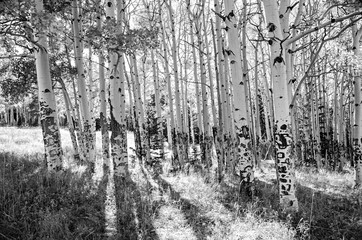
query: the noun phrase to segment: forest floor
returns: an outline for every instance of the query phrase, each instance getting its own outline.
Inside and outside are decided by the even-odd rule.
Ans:
[[[124,180],[112,177],[112,172],[104,171],[99,145],[100,137],[97,132],[97,158],[95,174],[90,173],[85,167],[74,162],[72,156],[72,149],[68,130],[62,129],[61,134],[65,158],[65,171],[59,174],[48,176],[43,168],[43,144],[40,129],[34,128],[24,129],[0,127],[0,239],[153,239],[157,240],[172,239],[216,239],[278,240],[297,239],[362,239],[362,207],[359,201],[360,193],[353,190],[353,171],[348,168],[342,173],[336,173],[324,170],[318,172],[305,168],[297,170],[298,187],[297,192],[300,210],[294,217],[278,212],[278,200],[275,176],[274,163],[270,160],[262,162],[263,171],[257,170],[256,193],[252,201],[244,202],[239,198],[237,183],[227,179],[221,184],[207,180],[202,174],[192,171],[187,174],[171,172],[168,160],[163,166],[163,174],[156,174],[147,164],[143,164],[135,157],[133,134],[128,133],[129,163],[130,177]]]

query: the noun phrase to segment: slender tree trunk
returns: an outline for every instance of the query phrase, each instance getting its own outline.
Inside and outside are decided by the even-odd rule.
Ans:
[[[80,24],[82,17],[81,13],[79,11],[77,0],[73,0],[73,9],[72,7],[73,15],[73,26],[74,38],[75,54],[76,64],[78,72],[78,82],[77,80],[78,88],[78,95],[80,102],[82,118],[84,139],[84,149],[86,158],[89,162],[94,163],[96,155],[95,154],[95,149],[93,145],[93,135],[91,131],[91,117],[89,107],[89,102],[87,94],[85,79],[85,73],[83,63],[83,45],[80,34],[81,28]]]
[[[161,111],[160,92],[159,76],[158,71],[158,64],[157,67],[157,71],[156,68],[156,63],[154,54],[154,50],[151,50],[151,51],[152,70],[154,81],[155,100],[156,116],[157,121],[156,122],[158,135],[157,133],[157,139],[161,153],[162,158],[164,154],[163,143],[163,120],[161,115]]]
[[[212,32],[213,40],[213,46],[215,55],[214,60],[215,71],[216,81],[217,94],[218,104],[218,115],[219,119],[218,123],[218,127],[215,127],[216,131],[216,142],[215,140],[217,159],[218,163],[217,174],[217,178],[220,184],[220,181],[221,183],[223,177],[224,161],[224,154],[223,141],[224,143],[223,136],[223,113],[221,95],[221,90],[220,81],[221,75],[219,70],[218,59],[218,53],[214,28],[212,20],[211,21]]]
[[[40,115],[45,151],[45,155],[48,171],[52,172],[62,170],[62,152],[60,136],[60,132],[57,123],[57,114],[55,96],[52,86],[52,82],[50,74],[49,59],[47,50],[48,46],[45,35],[38,29],[37,35],[35,33],[35,40],[37,41],[38,45],[35,52],[36,66],[38,89],[38,96],[40,108]],[[42,0],[35,0],[37,14],[43,14],[44,9]]]
[[[70,98],[68,93],[66,89],[65,83],[61,80],[60,83],[62,87],[62,91],[64,99],[66,109],[66,113],[68,122],[68,126],[70,134],[73,147],[74,151],[74,158],[75,160],[79,160],[79,156],[78,145],[74,127],[72,114],[71,111],[72,108]]]
[[[354,98],[355,114],[353,131],[354,131],[353,141],[354,153],[355,175],[355,187],[360,189],[362,186],[362,109],[361,80],[361,70],[355,70],[354,75]],[[360,57],[360,46],[359,42],[361,38],[362,34],[362,28],[357,30],[357,26],[352,26],[353,42],[353,50],[356,57]]]
[[[177,160],[179,161],[181,169],[183,169],[185,160],[184,157],[184,147],[180,145],[180,142],[182,134],[182,129],[181,110],[180,91],[177,60],[177,47],[176,36],[174,22],[173,10],[171,4],[171,0],[170,3],[167,3],[167,6],[169,14],[171,30],[172,42],[172,50],[173,66],[175,82],[175,96],[176,118],[176,131],[175,140],[176,147],[178,150],[178,156]]]

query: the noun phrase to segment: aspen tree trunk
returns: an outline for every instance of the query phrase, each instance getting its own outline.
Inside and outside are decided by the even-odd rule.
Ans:
[[[5,122],[8,126],[10,122],[9,115],[9,108],[8,104],[5,104]]]
[[[143,126],[142,124],[143,132],[142,130],[143,136],[143,140],[145,147],[146,161],[150,161],[151,157],[150,148],[150,136],[149,121],[147,121],[145,116],[146,114],[144,109],[146,108],[146,80],[145,63],[147,59],[146,56],[146,54],[145,53],[143,57],[142,55],[142,63],[143,83],[143,96],[142,107],[143,105],[145,106],[141,108],[143,109]]]
[[[88,47],[89,57],[88,77],[89,82],[88,87],[88,89],[87,87],[89,94],[88,93],[89,101],[89,105],[91,121],[91,125],[92,143],[91,143],[94,149],[95,152],[96,150],[96,125],[95,116],[94,111],[95,113],[94,105],[95,95],[97,91],[93,89],[93,73],[92,54],[92,49],[90,43]]]
[[[157,128],[157,133],[158,131],[157,138],[158,146],[161,152],[161,153],[162,158],[164,154],[163,143],[163,120],[161,114],[160,92],[160,88],[158,70],[158,64],[157,67],[157,72],[156,69],[156,63],[154,54],[154,50],[152,48],[151,52],[152,70],[154,81],[155,101],[156,114],[157,122],[156,120]]]
[[[333,140],[333,162],[331,162],[332,164],[333,170],[336,170],[337,164],[337,163],[339,160],[339,145],[338,141],[339,137],[339,129],[338,120],[339,116],[338,111],[338,72],[335,72],[334,81],[335,81],[334,90],[334,97],[333,102],[334,106],[333,111],[333,119],[334,133],[332,138]]]
[[[255,152],[254,151],[255,157],[255,162],[258,168],[261,169],[260,148],[261,133],[260,118],[260,112],[261,110],[259,104],[259,95],[258,74],[258,66],[259,64],[258,57],[259,40],[256,44],[255,51],[255,72],[254,76],[255,86],[255,148],[254,146]]]
[[[203,55],[203,49],[201,31],[200,15],[201,15],[203,11],[203,7],[202,5],[200,12],[196,15],[193,16],[193,21],[194,21],[197,39],[197,43],[199,51],[200,70],[201,78],[201,85],[202,107],[202,120],[203,130],[200,137],[201,141],[200,143],[202,154],[202,161],[206,166],[208,172],[211,166],[211,142],[210,131],[208,106],[207,101],[208,103],[208,98],[206,88],[206,74],[205,61]]]
[[[344,91],[345,93],[344,86],[344,82],[346,78],[346,74],[344,71],[343,73],[340,88],[340,92],[339,107],[338,112],[339,110],[338,116],[339,114],[338,121],[338,125],[339,133],[338,137],[339,155],[339,160],[338,171],[343,171],[343,167],[345,163],[346,159],[345,158],[345,150],[344,131],[344,123],[345,119],[344,114],[344,106],[343,102],[344,98]]]
[[[180,168],[183,169],[184,165],[185,158],[184,151],[184,146],[180,146],[180,141],[182,134],[182,128],[181,111],[180,92],[179,79],[178,72],[177,57],[176,36],[174,22],[173,10],[171,4],[171,0],[168,4],[166,0],[165,4],[166,3],[168,9],[170,21],[171,30],[172,42],[172,50],[173,66],[175,82],[175,87],[176,121],[176,129],[175,136],[172,136],[175,138],[174,143],[176,144],[176,148],[178,149],[178,156],[177,160],[178,160],[180,164]]]
[[[79,156],[78,145],[74,127],[73,120],[71,112],[72,107],[71,104],[70,98],[65,85],[63,81],[61,80],[60,79],[60,83],[62,87],[62,91],[64,99],[66,109],[66,113],[68,122],[68,126],[72,143],[74,151],[74,158],[75,160],[79,160]]]
[[[112,132],[111,137],[111,153],[115,176],[127,177],[128,171],[127,165],[128,161],[127,156],[127,149],[126,147],[127,141],[125,125],[125,103],[124,105],[125,93],[124,82],[123,55],[117,56],[117,53],[113,50],[109,50],[110,59],[109,66],[110,89],[109,96],[111,123],[111,128]],[[106,5],[106,19],[115,19],[115,10],[117,10],[119,31],[122,31],[122,21],[119,19],[123,18],[119,12],[124,12],[122,2],[118,4],[118,10],[113,0],[107,0]]]
[[[320,87],[320,77],[317,77],[317,81],[316,81],[318,85],[316,86],[315,91],[314,97],[315,103],[315,108],[316,114],[315,119],[316,133],[315,131],[316,146],[315,151],[317,166],[318,170],[321,168],[322,164],[321,145],[321,140],[320,117],[319,113],[320,113],[319,107],[320,105],[319,101],[320,99],[318,95]]]
[[[234,108],[235,140],[236,154],[237,154],[235,170],[235,174],[240,176],[241,183],[248,184],[252,183],[254,180],[254,172],[249,149],[250,141],[250,137],[249,128],[247,120],[248,119],[247,112],[247,101],[245,93],[245,82],[242,78],[246,73],[242,73],[242,66],[240,48],[238,38],[237,22],[235,14],[234,5],[232,0],[224,1],[226,15],[227,17],[225,22],[228,28],[228,34],[229,50],[226,51],[230,59],[231,74],[233,83],[234,101]]]
[[[99,92],[100,114],[100,118],[102,146],[102,153],[103,163],[108,166],[110,166],[109,160],[110,162],[109,143],[108,123],[107,118],[107,107],[106,92],[105,73],[105,69],[104,71],[105,66],[105,62],[103,54],[103,49],[102,49],[98,57],[99,65]],[[100,3],[99,5],[99,9],[97,13],[97,27],[99,31],[101,31],[102,7]]]
[[[73,17],[72,22],[73,20],[74,43],[75,51],[76,64],[78,72],[78,82],[77,80],[78,88],[78,95],[80,103],[81,109],[83,127],[84,141],[84,149],[87,162],[94,163],[95,161],[95,149],[93,144],[93,135],[91,131],[91,117],[89,107],[89,103],[86,88],[85,77],[85,73],[83,63],[83,45],[80,34],[81,29],[79,23],[82,17],[79,11],[77,0],[73,0],[73,8],[72,6]]]
[[[84,147],[84,140],[82,132],[82,128],[80,111],[77,98],[77,91],[76,86],[73,75],[71,78],[72,82],[73,95],[74,99],[74,106],[72,109],[73,114],[76,125],[74,126],[75,128],[76,134],[78,141],[78,143],[79,159],[82,163],[86,161]],[[68,49],[68,48],[65,44],[65,49],[68,65],[69,70],[70,72],[72,68],[71,61]]]
[[[221,93],[221,97],[223,109],[223,125],[222,129],[224,130],[223,139],[223,143],[222,147],[224,150],[225,171],[230,171],[231,153],[231,148],[230,150],[231,142],[231,128],[232,120],[230,103],[229,88],[229,80],[228,63],[226,59],[228,55],[224,55],[225,51],[224,46],[224,40],[222,36],[221,31],[220,17],[216,16],[215,28],[216,32],[218,49],[219,67],[220,77]],[[214,0],[215,12],[221,15],[220,5],[218,0]]]
[[[138,69],[137,64],[137,60],[135,54],[132,54],[131,58],[131,67],[133,70],[134,80],[134,84],[133,86],[135,103],[136,115],[135,117],[136,127],[139,132],[140,138],[140,148],[141,152],[140,155],[143,156],[147,154],[149,150],[149,149],[146,138],[145,117],[145,115],[142,100],[141,87],[139,79]],[[138,128],[137,126],[138,123]]]
[[[355,113],[353,131],[354,132],[353,137],[354,158],[355,170],[355,187],[360,189],[362,186],[362,109],[361,80],[361,71],[357,65],[354,74],[354,102],[355,110],[354,108]],[[359,42],[361,38],[362,34],[362,28],[357,29],[357,25],[352,25],[352,31],[353,49],[355,57],[360,57],[360,46]]]
[[[223,139],[223,113],[221,96],[221,92],[220,81],[221,75],[219,71],[218,58],[218,53],[214,28],[212,20],[211,21],[212,32],[213,40],[213,46],[215,55],[214,60],[215,72],[217,89],[218,109],[218,115],[219,119],[218,124],[218,128],[216,132],[216,142],[215,140],[218,166],[217,171],[217,178],[220,184],[220,181],[221,183],[223,177],[224,161],[224,156]]]
[[[171,135],[171,138],[174,139],[175,133],[175,122],[173,106],[173,100],[171,82],[169,68],[168,56],[167,51],[167,46],[165,36],[165,30],[160,17],[160,23],[162,34],[163,56],[165,60],[165,70],[167,86],[168,91],[169,107],[169,116],[170,116],[168,124],[168,135],[169,143],[172,149],[173,159],[173,167],[175,167],[175,165],[174,165],[178,160],[178,152],[177,148],[173,142],[173,140],[171,142],[169,138]],[[158,4],[160,13],[160,16],[162,13],[161,2],[158,0]]]
[[[132,85],[129,77],[127,73],[127,71],[124,71],[125,78],[127,82],[128,92],[129,103],[130,103],[129,109],[128,124],[131,124],[131,126],[127,126],[134,131],[134,127],[133,125],[134,121],[133,120],[134,106],[134,102],[132,94]],[[125,62],[127,61],[123,61],[123,68],[126,69]],[[132,74],[131,76],[131,80],[133,80]]]
[[[197,63],[196,52],[195,47],[192,48],[193,62],[193,68],[195,88],[196,101],[195,106],[196,104],[197,114],[197,126],[199,135],[198,139],[198,143],[201,145],[203,140],[202,138],[203,128],[202,121],[201,106],[201,102],[199,92],[199,87],[197,69]],[[190,27],[190,40],[193,46],[195,46],[194,38],[193,33],[193,27],[191,22]]]
[[[274,99],[275,109],[279,110],[274,112],[275,114],[275,143],[277,159],[277,173],[279,188],[280,207],[285,210],[298,211],[298,201],[296,197],[294,156],[291,155],[292,151],[293,139],[291,133],[291,119],[289,111],[289,107],[285,63],[283,59],[284,48],[276,39],[283,39],[281,24],[279,20],[278,5],[276,0],[263,0],[268,30],[272,38],[270,39],[271,59],[270,63],[271,65],[272,76],[274,91]]]
[[[232,107],[233,109],[233,100],[231,97],[231,89],[229,85],[230,84],[229,69],[229,61],[228,54],[224,54],[224,76],[225,84],[223,89],[225,92],[226,99],[225,104],[226,117],[225,122],[225,133],[224,143],[225,151],[225,171],[229,173],[233,171],[232,163],[236,161],[238,159],[233,158],[233,154],[235,153],[233,145],[233,140],[235,137],[235,135],[233,131],[233,112]],[[223,52],[226,52],[225,48]]]
[[[326,143],[326,125],[325,106],[325,93],[324,88],[325,80],[325,76],[323,76],[323,79],[318,78],[319,95],[318,104],[318,118],[319,138],[319,145],[321,158],[325,152],[322,151],[326,149],[325,147]],[[326,153],[325,156],[326,158]]]
[[[14,106],[11,106],[10,109],[10,119],[9,123],[10,121],[10,126],[14,126],[14,121],[15,123],[14,116]],[[55,116],[56,118],[56,115]]]
[[[210,82],[210,92],[211,102],[211,106],[213,121],[213,128],[216,128],[218,124],[217,120],[216,111],[215,101],[214,88],[214,83],[211,65],[211,59],[210,61],[211,55],[209,45],[206,21],[205,18],[205,14],[203,14],[204,35],[205,46],[206,50],[207,62],[208,73]]]
[[[184,134],[183,139],[185,147],[185,156],[188,160],[189,152],[189,139],[190,135],[189,126],[189,115],[188,96],[188,83],[187,64],[189,59],[188,58],[186,54],[187,52],[188,54],[188,46],[189,45],[185,44],[185,69],[184,67],[185,73],[185,80],[184,78],[185,86],[184,97],[183,101],[184,117],[184,128],[183,132]],[[187,30],[187,24],[185,21],[185,37],[187,40],[186,28]]]
[[[52,82],[50,74],[49,60],[47,48],[48,48],[46,37],[41,29],[36,29],[35,40],[37,41],[38,45],[35,52],[37,79],[38,87],[39,108],[44,143],[45,151],[45,156],[48,172],[58,171],[62,169],[62,155],[63,155],[61,146],[60,133],[57,123],[57,114],[55,96],[52,86]],[[42,14],[44,9],[42,0],[37,0],[35,1],[37,13]]]
[[[268,127],[267,131],[269,134],[269,140],[274,139],[273,128],[272,126],[274,122],[274,118],[273,97],[270,91],[271,89],[269,86],[266,67],[265,59],[263,49],[261,44],[261,48],[262,64],[263,76],[265,92],[267,107],[266,106],[267,111],[265,111],[266,122],[268,122]]]

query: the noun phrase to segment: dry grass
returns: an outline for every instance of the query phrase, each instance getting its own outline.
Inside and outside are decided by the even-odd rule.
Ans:
[[[353,190],[353,175],[349,170],[342,174],[325,171],[315,172],[309,169],[298,169],[297,176],[299,182],[297,192],[300,203],[300,212],[293,216],[280,214],[278,210],[278,196],[275,177],[274,163],[270,161],[263,162],[264,173],[257,172],[256,193],[253,201],[246,202],[239,198],[238,185],[228,179],[222,184],[211,183],[198,173],[165,173],[158,175],[138,161],[130,149],[135,147],[132,133],[128,134],[130,178],[126,179],[115,178],[115,189],[113,193],[116,200],[116,211],[115,216],[108,216],[116,221],[116,233],[111,237],[106,236],[105,208],[107,178],[99,174],[100,184],[95,190],[90,176],[84,167],[72,162],[72,149],[68,131],[61,129],[64,153],[68,168],[64,173],[48,177],[42,166],[43,154],[43,145],[40,129],[0,128],[0,239],[149,239],[156,240],[199,239],[232,240],[242,239],[251,240],[274,239],[278,240],[301,239],[362,239],[362,210],[357,200],[360,193]],[[100,145],[100,135],[97,133],[97,145]],[[163,169],[167,169],[168,162],[165,161]],[[98,146],[98,158],[101,151]]]

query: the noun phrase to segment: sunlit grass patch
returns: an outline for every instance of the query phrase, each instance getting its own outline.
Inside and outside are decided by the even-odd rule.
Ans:
[[[300,167],[296,169],[297,191],[297,196],[299,203],[299,212],[290,220],[291,224],[297,231],[297,237],[303,239],[333,239],[362,239],[362,229],[359,223],[362,221],[362,207],[359,201],[362,192],[353,189],[354,183],[354,171],[346,166],[344,172],[334,172],[323,168],[318,171],[314,168]],[[273,199],[277,200],[277,186],[275,170],[271,160],[263,164],[264,174],[257,173],[257,175],[266,187],[260,188],[260,184],[257,189],[270,196],[263,199]],[[271,202],[273,209],[277,209],[277,206]],[[271,193],[274,187],[274,194]]]
[[[322,191],[331,194],[336,194],[343,195],[347,196],[353,193],[353,188],[355,183],[354,180],[355,176],[353,170],[348,169],[343,172],[339,172],[323,169],[319,169],[318,174],[315,169],[301,168],[296,171],[296,177],[299,183],[304,186],[309,187],[317,191]]]
[[[195,240],[197,239],[193,231],[191,226],[189,226],[185,217],[181,210],[174,205],[162,205],[159,210],[157,216],[154,220],[154,225],[156,229],[156,232],[160,240],[172,239],[173,240]]]
[[[294,239],[295,235],[295,230],[292,228],[288,228],[287,224],[277,221],[266,221],[261,218],[257,217],[250,213],[247,213],[245,217],[237,219],[231,223],[230,228],[230,234],[227,239],[234,240],[242,239],[253,240],[289,240]]]
[[[237,191],[237,187],[233,188],[222,185],[205,183],[204,178],[195,172],[189,175],[183,174],[179,174],[175,176],[164,176],[164,178],[170,185],[180,196],[179,205],[187,205],[180,208],[185,210],[189,222],[198,236],[198,230],[205,234],[207,239],[228,239],[232,240],[243,239],[292,239],[296,232],[289,224],[278,220],[278,214],[269,206],[262,208],[265,203],[259,202],[252,204],[245,204],[239,205],[237,196],[237,192],[227,192],[230,191]],[[191,206],[192,211],[198,211],[195,213],[188,212]]]

